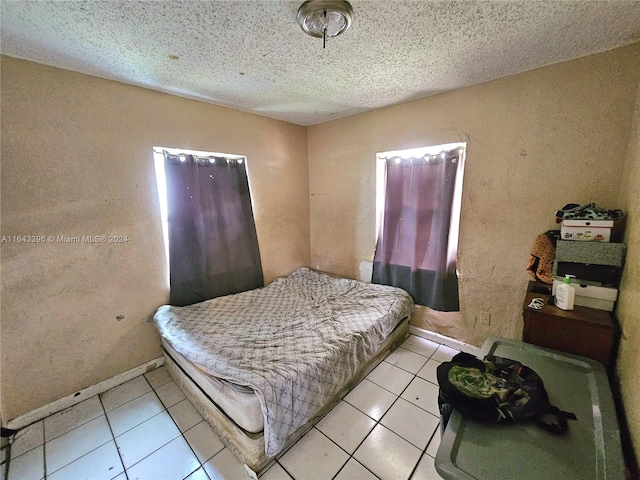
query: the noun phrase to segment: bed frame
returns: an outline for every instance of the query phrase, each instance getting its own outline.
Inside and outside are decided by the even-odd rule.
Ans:
[[[216,405],[213,401],[173,359],[165,350],[165,365],[170,375],[196,409],[215,430],[223,442],[243,465],[249,475],[257,480],[257,475],[274,461],[276,457],[267,457],[265,453],[265,445],[263,432],[253,433],[247,432],[241,428]],[[408,316],[401,321],[387,338],[377,353],[368,362],[364,363],[345,385],[304,425],[287,437],[286,443],[279,455],[284,452],[307,432],[352,389],[395,349],[404,341],[408,334]]]

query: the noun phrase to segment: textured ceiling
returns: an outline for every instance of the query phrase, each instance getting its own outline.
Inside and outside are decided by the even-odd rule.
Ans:
[[[243,110],[299,124],[310,125],[478,83],[589,54],[604,51],[640,40],[640,1],[599,0],[561,1],[459,1],[351,0],[355,15],[351,28],[341,36],[327,40],[327,49],[322,49],[322,40],[305,35],[295,21],[300,1],[22,1],[1,1],[1,50],[3,54]]]

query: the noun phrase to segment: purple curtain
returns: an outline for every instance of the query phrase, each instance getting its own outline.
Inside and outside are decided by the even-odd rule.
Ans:
[[[246,170],[245,159],[205,158],[188,155],[175,156],[165,153],[165,169],[167,192],[169,235],[170,303],[179,307],[217,297],[263,286],[263,276]]]
[[[464,153],[456,149],[439,155],[408,159],[397,157],[386,160],[385,204],[373,263],[373,282],[402,288],[411,294],[416,303],[441,311],[459,311],[458,283],[456,272],[457,232],[459,220],[459,202],[455,201],[454,194],[458,188],[456,180],[463,167]]]

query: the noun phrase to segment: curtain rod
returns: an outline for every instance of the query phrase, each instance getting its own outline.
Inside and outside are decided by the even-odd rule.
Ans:
[[[223,153],[213,152],[202,152],[202,154],[194,153],[179,152],[174,149],[154,147],[152,152],[159,154],[164,154],[165,152],[171,155],[179,156],[184,155],[189,155],[200,158],[214,158],[219,157],[233,159],[246,159],[246,156],[242,155],[227,154]]]
[[[436,157],[439,155],[445,154],[449,154],[455,152],[459,153],[464,151],[465,147],[460,146],[452,149],[442,150],[438,152],[430,153],[425,153],[420,155],[406,156],[398,155],[394,155],[388,156],[382,153],[376,154],[376,159],[381,160],[387,160],[398,157],[403,158],[413,158]],[[402,151],[396,151],[399,153]]]

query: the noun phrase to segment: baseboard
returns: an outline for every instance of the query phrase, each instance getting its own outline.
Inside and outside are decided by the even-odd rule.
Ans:
[[[18,430],[58,412],[71,407],[74,405],[141,375],[163,365],[165,360],[162,356],[139,366],[79,391],[38,408],[20,416],[8,422],[6,428]]]
[[[8,422],[6,428],[18,430],[58,412],[71,407],[76,404],[139,376],[164,364],[164,357],[160,357],[144,364],[122,373],[111,378],[45,405],[18,417]],[[408,329],[410,333],[450,347],[455,349],[477,355],[481,349],[474,346],[443,335],[410,325]]]
[[[477,356],[480,351],[480,348],[475,346],[434,332],[410,325],[409,328],[409,332],[415,335],[435,342],[440,343],[455,349],[472,354]]]

